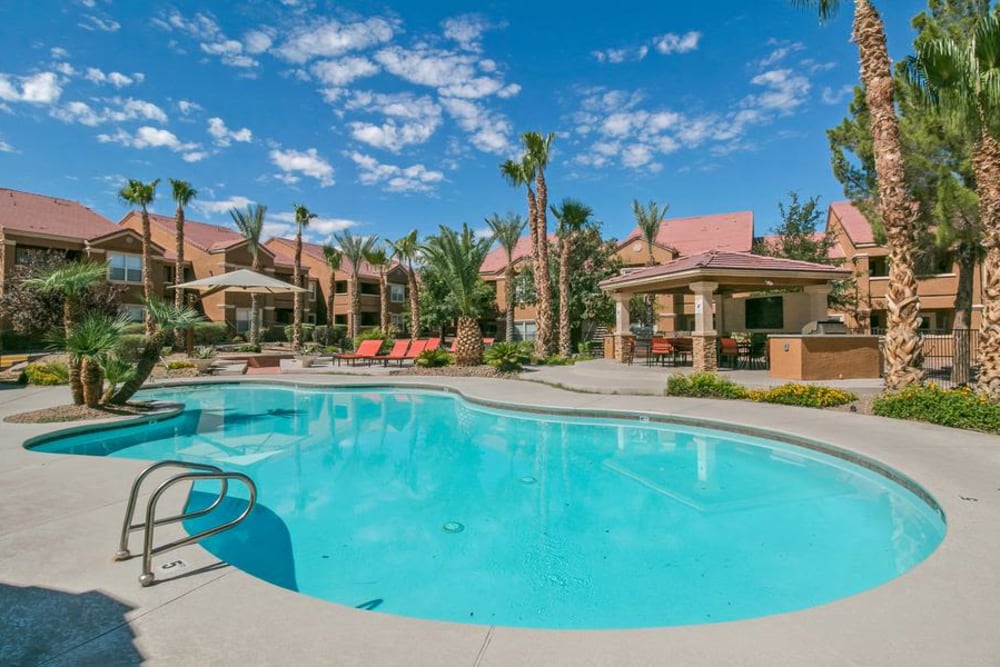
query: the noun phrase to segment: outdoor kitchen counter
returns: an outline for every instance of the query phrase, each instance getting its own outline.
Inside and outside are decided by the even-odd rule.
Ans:
[[[774,378],[794,380],[825,380],[878,378],[880,374],[879,340],[878,336],[833,334],[813,334],[769,335],[770,376]]]

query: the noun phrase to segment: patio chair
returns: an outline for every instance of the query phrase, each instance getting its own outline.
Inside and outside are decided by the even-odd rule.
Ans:
[[[399,361],[400,365],[406,357],[407,350],[411,345],[411,339],[397,339],[389,353],[385,355],[375,355],[373,358],[374,361],[382,361],[386,367],[389,361]]]
[[[362,360],[366,361],[370,364],[377,354],[382,344],[382,339],[364,340],[359,344],[355,353],[348,353],[334,354],[333,357],[339,367],[341,360],[349,360],[353,366],[356,361]]]
[[[404,360],[415,360],[421,353],[427,349],[428,340],[424,339],[418,339],[413,341],[405,354],[398,358],[394,357],[386,360],[386,364],[390,361],[397,361],[401,367]]]
[[[658,361],[661,365],[665,365],[666,359],[669,355],[673,361],[675,351],[673,346],[664,338],[653,338],[650,343],[649,354],[647,358],[647,366]]]
[[[441,338],[437,337],[438,338],[431,338],[427,339],[425,350],[435,350],[440,348],[441,342]]]
[[[719,343],[720,347],[719,351],[720,365],[725,366],[728,358],[729,362],[729,367],[736,369],[739,365],[740,357],[739,346],[736,340],[728,337],[720,338]]]
[[[689,338],[671,338],[667,341],[674,349],[674,363],[677,364],[679,362],[686,363],[688,359],[693,356],[693,339]]]

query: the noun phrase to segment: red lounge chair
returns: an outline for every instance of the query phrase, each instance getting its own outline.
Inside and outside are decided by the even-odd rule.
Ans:
[[[357,360],[366,360],[370,363],[376,356],[383,341],[379,339],[361,341],[355,353],[335,354],[333,356],[339,366],[342,360],[349,360],[353,366]]]
[[[397,356],[389,355],[382,357],[388,366],[388,361],[397,361],[401,367],[403,361],[408,360],[413,360],[425,350],[428,342],[426,339],[418,339],[412,341],[409,348],[404,355]]]
[[[427,340],[425,350],[435,350],[440,348],[441,342],[441,338],[431,338]]]
[[[376,361],[382,361],[387,366],[389,361],[400,361],[400,366],[402,360],[407,358],[406,355],[407,350],[410,346],[410,339],[397,339],[394,344],[392,349],[387,355],[375,355],[373,359]]]

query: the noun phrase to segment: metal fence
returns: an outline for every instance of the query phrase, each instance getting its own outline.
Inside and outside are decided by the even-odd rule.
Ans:
[[[975,383],[979,367],[979,330],[964,330],[921,330],[922,366],[925,380],[934,382],[946,388],[951,388]],[[858,330],[850,333],[884,336],[885,331],[880,329]],[[884,353],[881,357],[884,376]]]

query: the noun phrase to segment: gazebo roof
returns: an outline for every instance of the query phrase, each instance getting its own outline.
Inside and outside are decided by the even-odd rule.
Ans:
[[[686,292],[690,283],[702,281],[719,283],[719,291],[744,291],[823,284],[829,281],[847,278],[851,275],[851,270],[827,265],[747,253],[713,250],[630,272],[601,282],[602,289],[611,292]]]

